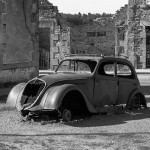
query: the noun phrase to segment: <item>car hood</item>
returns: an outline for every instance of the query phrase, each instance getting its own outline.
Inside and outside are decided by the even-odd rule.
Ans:
[[[66,84],[68,80],[68,83],[70,83],[70,81],[74,81],[87,79],[93,76],[92,75],[91,73],[51,73],[53,74],[41,76],[37,77],[45,81],[47,85],[50,85],[57,82],[65,81]]]

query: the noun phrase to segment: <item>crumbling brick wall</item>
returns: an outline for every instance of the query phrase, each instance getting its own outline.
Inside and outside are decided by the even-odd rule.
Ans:
[[[48,46],[49,44],[49,48],[45,47],[45,50],[50,52],[50,59],[49,61],[50,65],[50,69],[54,70],[62,59],[64,58],[64,55],[70,53],[70,31],[68,27],[64,26],[63,27],[61,23],[60,25],[60,15],[57,6],[53,6],[53,4],[46,0],[40,0],[39,15],[40,25],[39,23],[40,37],[40,48],[44,48],[43,47],[42,43]],[[41,37],[45,42],[46,43],[41,42]],[[45,33],[47,32],[48,34]],[[48,40],[49,37],[49,42]]]
[[[116,14],[116,55],[119,56],[120,54],[128,57],[129,59],[135,67],[136,68],[146,68],[147,51],[146,38],[146,28],[150,26],[150,6],[147,4],[147,0],[129,0],[129,2],[127,6],[119,10]],[[123,33],[125,38],[123,40],[121,39],[120,38],[118,30],[120,30],[121,33]],[[120,52],[121,48],[124,49],[124,50]],[[124,13],[126,15],[121,15]],[[123,24],[120,23],[122,22]]]
[[[51,29],[51,36],[50,41],[51,45],[50,58],[51,62],[50,67],[52,70],[55,70],[57,66],[62,59],[64,59],[64,58],[66,54],[70,54],[70,29],[69,27],[65,27],[61,28],[60,27],[58,24],[57,26],[55,22],[53,22],[53,27]]]
[[[23,81],[28,80],[38,75],[38,49],[39,51],[38,44],[38,0],[0,0],[0,8],[1,6],[0,13],[0,84],[10,83],[8,82],[14,83]]]

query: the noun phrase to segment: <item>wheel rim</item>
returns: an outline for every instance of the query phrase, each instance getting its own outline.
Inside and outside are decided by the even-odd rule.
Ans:
[[[71,115],[71,111],[66,109],[65,109],[62,114],[62,119],[65,121],[70,121],[72,116]]]
[[[139,109],[141,106],[141,100],[139,94],[136,94],[132,99],[130,104],[130,108],[129,109],[131,110],[135,109]]]

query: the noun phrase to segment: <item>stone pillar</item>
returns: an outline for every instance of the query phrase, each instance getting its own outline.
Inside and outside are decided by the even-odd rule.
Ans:
[[[50,68],[53,70],[55,70],[58,65],[60,62],[60,61],[64,59],[65,55],[71,54],[70,53],[70,27],[66,27],[65,29],[65,27],[61,29],[60,26],[56,25],[55,26],[53,21],[53,25],[51,29],[53,29],[53,31],[51,30],[50,38],[51,44],[50,43],[51,47],[50,56],[51,57],[50,61],[51,59]]]
[[[123,8],[122,6],[121,9],[117,11],[116,15],[115,16],[115,28],[116,26],[115,31],[115,56],[122,57],[127,57],[127,45],[126,47],[127,35],[126,37],[127,33],[127,11],[128,7],[126,4]]]
[[[145,44],[144,40],[143,39],[143,32],[145,32],[144,29],[146,27],[142,26],[145,25],[142,23],[144,19],[143,20],[143,15],[145,16],[146,13],[149,13],[145,11],[146,5],[146,1],[144,0],[138,1],[140,0],[129,0],[128,18],[128,51],[129,57],[131,61],[135,67],[136,68],[145,68],[145,58],[144,60],[145,54],[144,54],[146,50],[144,49],[143,48],[143,44]]]

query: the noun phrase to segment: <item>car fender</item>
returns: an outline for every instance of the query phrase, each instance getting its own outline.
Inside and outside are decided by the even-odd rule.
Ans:
[[[126,109],[129,109],[130,104],[133,98],[136,94],[140,94],[143,98],[143,102],[146,107],[147,107],[146,100],[144,95],[142,91],[138,89],[136,89],[133,91],[132,92],[130,95],[126,105]]]
[[[78,90],[76,91],[80,92],[84,99],[87,107],[89,111],[93,113],[97,113],[96,109],[95,109],[89,101],[87,97],[85,95],[76,85],[70,84],[63,84],[65,85],[57,86],[53,87],[48,89],[45,93],[41,101],[42,105],[44,105],[44,109],[57,109],[61,106],[62,102],[63,99],[65,95],[69,92],[73,90]]]
[[[26,85],[26,83],[22,83],[18,84],[12,88],[9,94],[8,95],[7,99],[6,104],[11,107],[16,107],[19,111],[21,106],[19,105],[20,103],[18,102],[20,102],[23,91]]]

